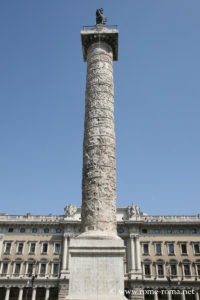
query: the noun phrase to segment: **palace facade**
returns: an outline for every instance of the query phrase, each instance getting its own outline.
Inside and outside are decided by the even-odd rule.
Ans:
[[[152,216],[141,212],[137,205],[133,205],[126,207],[117,208],[117,222],[118,234],[125,242],[124,269],[125,296],[130,299],[143,298],[150,300],[164,299],[169,300],[199,300],[200,286],[200,215],[184,216]],[[68,293],[69,284],[70,240],[80,234],[81,222],[81,208],[69,205],[65,209],[65,215],[30,215],[14,215],[0,214],[0,300],[54,300],[63,299]]]

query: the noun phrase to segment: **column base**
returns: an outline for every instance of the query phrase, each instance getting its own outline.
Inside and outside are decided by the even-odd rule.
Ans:
[[[124,293],[124,282],[123,259],[124,253],[125,251],[123,241],[117,237],[116,239],[103,239],[98,237],[86,238],[84,235],[84,238],[77,238],[71,239],[69,248],[70,260],[69,268],[70,272],[69,285],[69,296],[64,299],[71,300],[125,300]]]
[[[60,279],[69,279],[69,274],[70,274],[69,270],[61,270],[60,275]]]
[[[129,279],[134,280],[142,280],[142,272],[139,270],[131,270],[129,274]]]

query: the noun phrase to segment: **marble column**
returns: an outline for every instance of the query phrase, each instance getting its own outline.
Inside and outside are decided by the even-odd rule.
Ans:
[[[46,288],[45,296],[45,300],[49,300],[50,293],[50,289],[48,288]]]
[[[158,300],[158,295],[157,291],[154,291],[154,300]]]
[[[169,289],[167,292],[167,299],[170,300],[172,299],[171,291]]]
[[[199,300],[199,293],[197,289],[195,292],[195,300]]]
[[[96,32],[94,36],[88,34],[82,31],[82,40],[87,37],[91,38],[83,47],[84,51],[87,51],[87,73],[86,88],[85,111],[83,154],[82,187],[82,232],[86,232],[90,231],[104,233],[110,233],[117,236],[116,225],[116,168],[115,145],[114,116],[114,95],[113,72],[113,42],[109,39],[112,34],[107,28],[98,25],[94,28]],[[88,48],[89,43],[91,44]]]
[[[131,271],[135,270],[135,236],[131,235],[130,236],[130,244],[131,248],[130,246],[131,250],[130,252],[131,258]]]
[[[136,268],[139,272],[141,269],[141,264],[140,249],[140,245],[139,238],[138,234],[135,238],[136,248]]]
[[[5,300],[9,300],[10,294],[10,288],[8,288],[10,287],[6,288]]]
[[[185,295],[185,291],[184,293],[185,290],[181,290],[181,300],[185,300],[186,299]]]
[[[65,233],[63,239],[63,248],[62,263],[62,269],[63,271],[67,270],[67,265],[68,249],[68,237]]]
[[[18,300],[22,300],[23,296],[23,288],[19,288],[19,291]]]
[[[36,287],[33,287],[32,292],[32,296],[31,300],[36,300]]]
[[[4,235],[0,234],[0,254],[2,252],[3,242],[3,236]]]

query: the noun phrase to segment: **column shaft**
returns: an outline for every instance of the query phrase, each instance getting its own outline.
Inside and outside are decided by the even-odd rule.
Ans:
[[[19,291],[18,300],[22,300],[23,296],[23,288],[19,288]]]
[[[9,300],[10,292],[10,288],[6,288],[5,300]]]
[[[67,261],[68,245],[68,238],[69,237],[65,236],[63,238],[63,249],[62,264],[62,270],[66,270],[67,268]]]
[[[84,138],[83,149],[83,163],[82,186],[82,231],[105,231],[116,234],[116,172],[115,149],[114,114],[114,97],[113,74],[113,54],[111,46],[105,42],[95,42],[88,48],[87,55],[87,80],[86,89],[85,112]]]
[[[50,290],[49,288],[46,288],[45,299],[45,300],[49,300]]]
[[[130,238],[131,252],[131,269],[132,271],[135,270],[135,240],[134,236],[131,236]]]
[[[32,291],[32,296],[31,300],[36,300],[36,288],[33,288]]]
[[[141,264],[140,251],[140,247],[139,238],[137,235],[135,239],[136,239],[136,268],[137,270],[141,270]]]
[[[167,299],[170,300],[172,299],[171,291],[169,290],[168,289],[167,295]]]
[[[185,294],[183,289],[181,292],[181,300],[185,300],[186,299]]]
[[[154,300],[158,300],[158,294],[156,289],[154,292]]]
[[[199,300],[199,294],[197,289],[195,292],[195,300]]]

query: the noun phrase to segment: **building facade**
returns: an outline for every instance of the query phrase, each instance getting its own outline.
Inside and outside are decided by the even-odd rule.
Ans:
[[[118,234],[124,241],[125,246],[124,265],[124,274],[125,296],[130,299],[150,299],[154,300],[161,299],[199,300],[200,286],[200,215],[186,216],[151,216],[141,212],[137,205],[132,205],[127,208],[117,208],[117,228]],[[80,234],[81,226],[81,208],[69,205],[65,209],[65,215],[34,216],[30,214],[18,216],[4,214],[0,215],[0,300],[57,300],[67,296],[69,287],[70,240]]]

